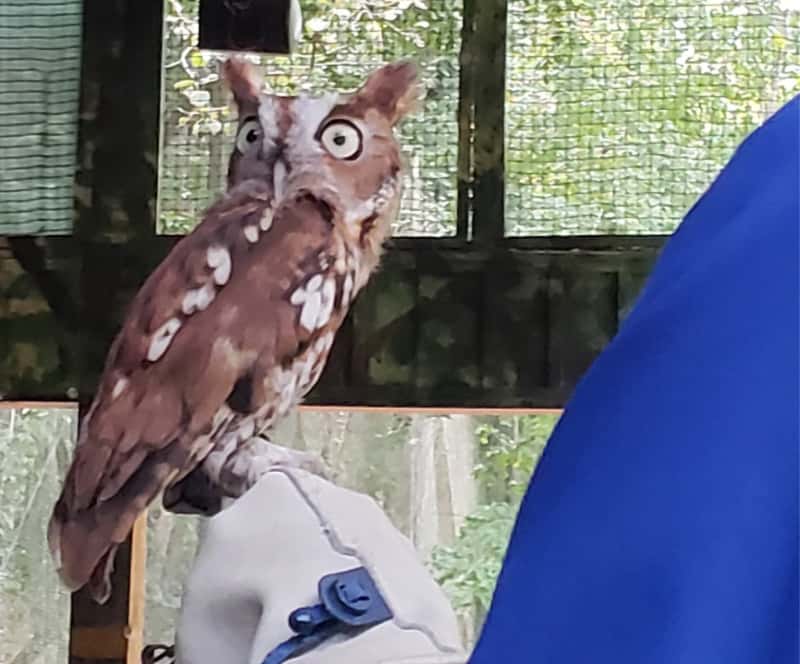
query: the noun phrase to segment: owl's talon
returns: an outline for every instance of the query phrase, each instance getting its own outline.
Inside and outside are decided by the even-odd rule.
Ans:
[[[162,505],[165,510],[175,514],[189,515],[212,516],[222,509],[222,498],[220,490],[209,478],[202,467],[198,467],[177,483],[168,486],[164,491],[162,498]]]
[[[224,462],[219,470],[217,479],[228,495],[238,497],[258,482],[265,473],[276,467],[298,468],[327,479],[328,471],[321,457],[313,453],[284,447],[272,443],[266,437],[254,436],[243,442],[239,448]]]

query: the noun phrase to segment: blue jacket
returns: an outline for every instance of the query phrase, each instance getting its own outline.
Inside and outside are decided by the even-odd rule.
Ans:
[[[632,313],[577,388],[550,441],[522,503],[489,616],[470,664],[534,663],[539,664],[797,664],[798,655],[798,457],[800,309],[800,95],[747,138],[707,192],[695,204],[665,248]]]

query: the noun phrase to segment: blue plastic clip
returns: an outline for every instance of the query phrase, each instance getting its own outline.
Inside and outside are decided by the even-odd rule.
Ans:
[[[290,614],[288,622],[295,636],[280,644],[267,655],[262,664],[281,664],[307,652],[334,635],[342,633],[354,633],[392,619],[393,615],[366,569],[360,567],[326,576],[319,581],[318,588],[320,604],[296,609]]]

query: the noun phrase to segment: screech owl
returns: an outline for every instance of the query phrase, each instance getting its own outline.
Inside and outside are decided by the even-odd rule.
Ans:
[[[262,93],[263,83],[253,67],[239,59],[227,61],[222,70],[239,112],[236,146],[230,159],[227,192],[205,212],[199,225],[176,245],[139,290],[109,351],[96,395],[81,425],[77,448],[47,530],[50,548],[64,584],[73,591],[87,585],[94,599],[103,604],[111,594],[109,578],[118,545],[126,539],[137,517],[163,490],[180,500],[181,483],[199,473],[214,489],[234,498],[248,488],[249,466],[260,457],[253,435],[265,431],[300,402],[320,378],[335,336],[352,302],[377,266],[401,199],[402,159],[394,128],[414,107],[419,95],[416,67],[409,62],[392,63],[374,71],[355,93],[283,96]]]

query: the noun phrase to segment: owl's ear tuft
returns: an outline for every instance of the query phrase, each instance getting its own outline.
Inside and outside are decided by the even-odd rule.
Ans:
[[[370,106],[376,109],[386,117],[393,126],[407,115],[415,111],[420,102],[422,94],[422,86],[419,78],[417,65],[410,61],[400,61],[385,65],[372,73],[357,94]]]
[[[222,76],[227,86],[231,91],[238,107],[257,105],[263,86],[263,80],[253,64],[242,58],[229,58],[222,65]]]

